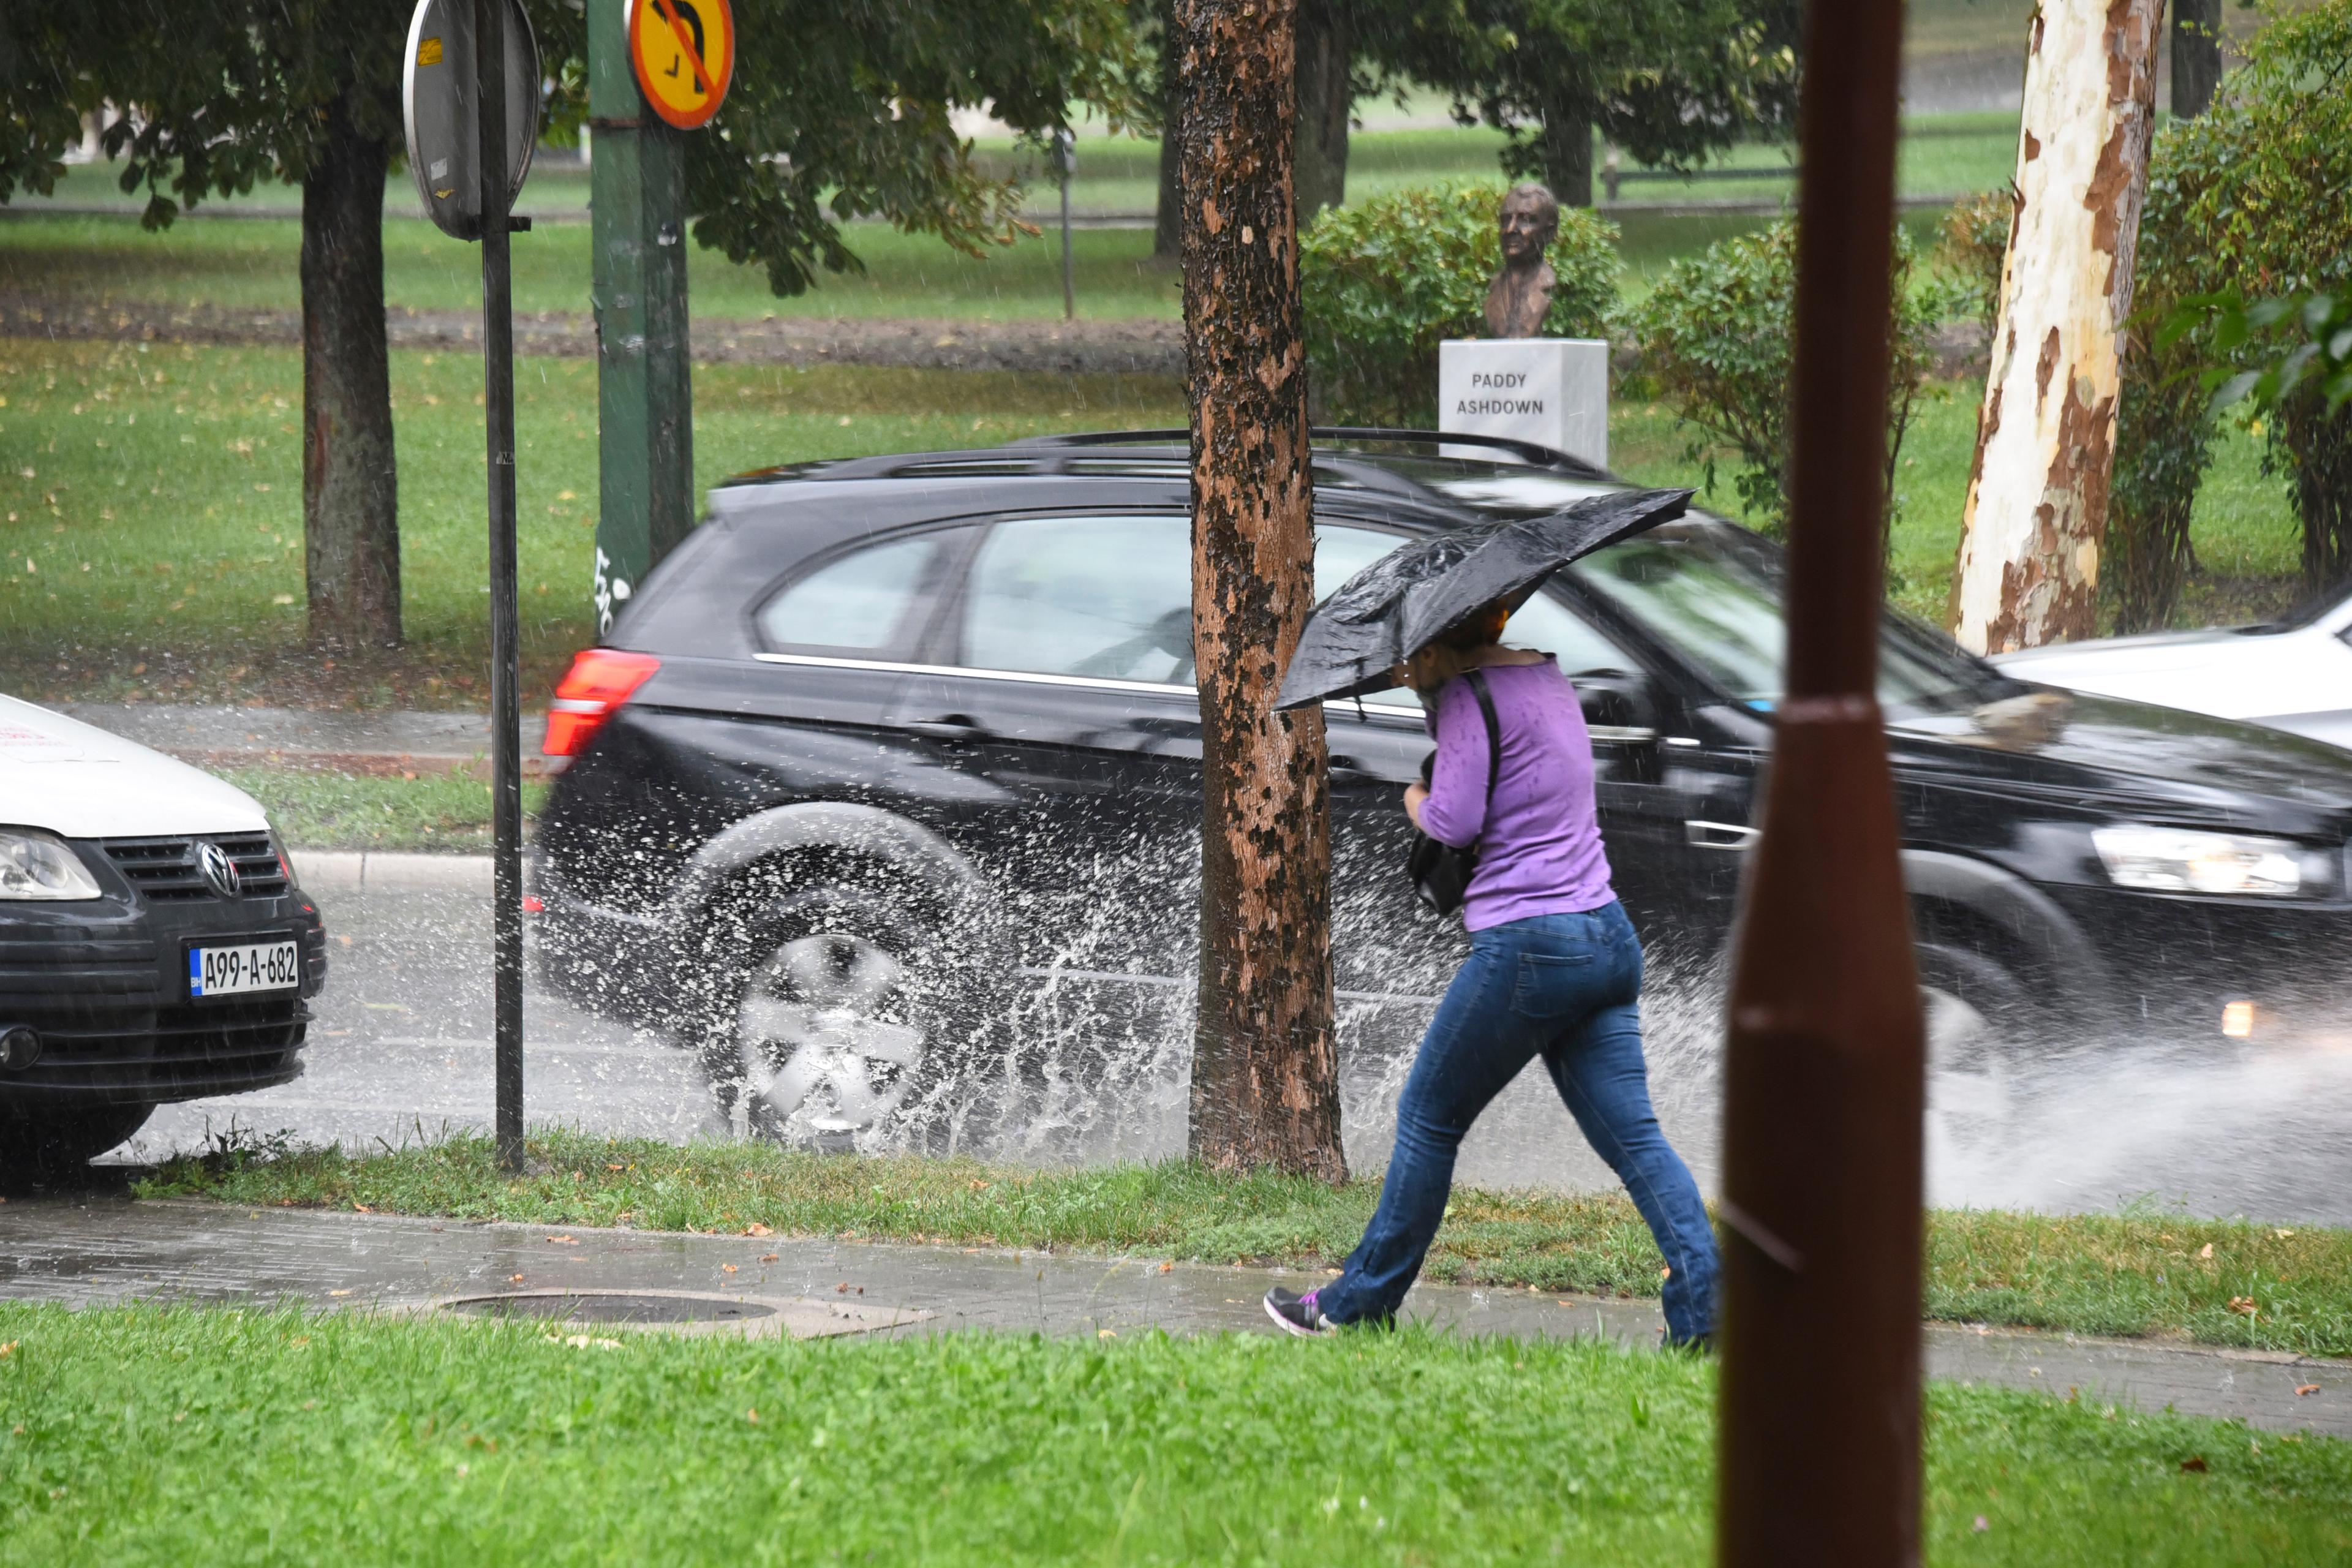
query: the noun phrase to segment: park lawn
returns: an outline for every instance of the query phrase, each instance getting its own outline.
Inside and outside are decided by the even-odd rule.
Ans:
[[[260,803],[281,842],[297,850],[487,851],[491,846],[491,794],[488,780],[467,773],[421,773],[379,776],[281,766],[212,769]],[[546,795],[546,784],[534,779],[523,782],[526,837]],[[525,720],[526,752],[535,749],[538,739],[533,723]]]
[[[1700,1564],[1709,1561],[1716,1370],[1706,1361],[1583,1342],[1525,1343],[1405,1331],[1306,1344],[1255,1334],[1076,1341],[972,1333],[886,1341],[750,1342],[628,1331],[568,1336],[531,1325],[163,1307],[68,1310],[1,1305],[0,1563],[121,1565],[226,1561],[263,1563],[1484,1563]],[[2352,1548],[2352,1447],[2330,1438],[2251,1433],[2238,1423],[2133,1413],[2030,1393],[1929,1385],[1923,1529],[1932,1561],[2012,1564],[2262,1564],[2336,1561]]]
[[[0,665],[16,694],[40,699],[340,702],[358,706],[477,706],[488,700],[479,358],[461,353],[397,351],[392,360],[401,484],[406,647],[395,655],[323,664],[303,652],[299,353],[291,349],[227,349],[0,339]],[[769,463],[999,442],[1050,431],[1183,425],[1181,385],[1171,377],[724,364],[697,366],[696,473],[699,487]],[[592,634],[589,602],[597,489],[593,362],[528,357],[517,373],[519,533],[526,692],[544,692]],[[2241,620],[2275,612],[2298,595],[2296,526],[2284,480],[2262,474],[2262,442],[2233,426],[2200,497],[2192,536],[2206,571],[2181,616]],[[1937,384],[1917,410],[1906,448],[1891,563],[1895,602],[1935,620],[1943,613],[1972,449],[1976,388],[1963,382]],[[1654,484],[1702,484],[1686,432],[1663,405],[1623,401],[1612,413],[1612,462],[1629,479]],[[1727,468],[1712,502],[1733,505]]]
[[[478,356],[402,351],[392,356],[399,451],[406,647],[391,658],[317,665],[303,652],[299,356],[297,351],[0,340],[0,665],[15,695],[116,700],[338,701],[361,706],[476,706],[487,701],[487,571]],[[698,366],[697,485],[769,463],[1003,441],[1056,430],[1183,422],[1172,379],[828,366]],[[589,360],[523,359],[517,369],[519,539],[526,691],[545,692],[574,649],[593,640],[589,596],[597,497],[595,367]]]
[[[1224,1173],[1183,1162],[1071,1169],[997,1168],[963,1160],[810,1155],[760,1142],[714,1142],[678,1146],[541,1128],[531,1138],[530,1172],[511,1179],[497,1171],[488,1142],[466,1135],[356,1158],[334,1149],[285,1149],[280,1139],[234,1140],[226,1151],[172,1161],[139,1185],[141,1194],[552,1224],[740,1234],[755,1223],[788,1234],[1316,1267],[1333,1267],[1352,1249],[1379,1196],[1376,1180],[1337,1186],[1268,1172]],[[1928,1317],[2121,1336],[2166,1335],[2217,1345],[2352,1356],[2352,1230],[2199,1220],[2164,1212],[2063,1217],[1975,1210],[1930,1212],[1925,1298]],[[1437,1280],[1601,1295],[1655,1296],[1662,1262],[1636,1211],[1622,1194],[1457,1190],[1425,1270]]]

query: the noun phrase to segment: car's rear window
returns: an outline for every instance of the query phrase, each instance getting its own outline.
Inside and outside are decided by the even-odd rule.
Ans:
[[[876,543],[838,557],[785,586],[767,602],[756,617],[764,638],[772,644],[871,651],[901,646],[923,591],[936,569],[945,542],[938,532]]]

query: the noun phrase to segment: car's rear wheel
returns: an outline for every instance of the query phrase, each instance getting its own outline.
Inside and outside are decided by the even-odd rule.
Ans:
[[[150,1104],[98,1106],[62,1110],[20,1107],[0,1107],[0,1185],[67,1184],[80,1178],[92,1158],[111,1149],[138,1131],[154,1110]]]
[[[934,1149],[968,1148],[996,1126],[1007,1097],[989,1068],[993,986],[985,973],[950,950],[938,921],[862,887],[822,888],[762,902],[719,922],[739,932],[737,966],[709,1019],[702,1056],[723,1116],[737,1135],[766,1138],[795,1146],[845,1151],[912,1145]]]

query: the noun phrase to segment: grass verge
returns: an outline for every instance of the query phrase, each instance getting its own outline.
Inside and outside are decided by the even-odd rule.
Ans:
[[[1266,1172],[1231,1174],[1181,1162],[1075,1170],[1023,1170],[908,1157],[854,1158],[801,1153],[761,1143],[615,1141],[542,1129],[532,1140],[530,1173],[511,1179],[497,1171],[488,1141],[467,1137],[355,1159],[335,1150],[220,1153],[173,1161],[139,1186],[142,1196],[194,1195],[231,1202],[677,1231],[740,1232],[756,1222],[782,1233],[862,1239],[1142,1254],[1208,1262],[1333,1266],[1352,1248],[1378,1198],[1377,1182],[1335,1187]],[[2119,1336],[2171,1335],[2212,1344],[2340,1356],[2352,1353],[2352,1231],[2196,1220],[2158,1214],[2056,1217],[1991,1211],[1931,1211],[1925,1289],[1930,1317]],[[1633,1206],[1620,1195],[1457,1190],[1425,1268],[1433,1279],[1605,1295],[1654,1296],[1663,1263]]]
[[[1091,1342],[985,1335],[794,1344],[625,1333],[571,1342],[535,1327],[143,1307],[83,1310],[0,1305],[0,1509],[10,1520],[0,1561],[37,1563],[627,1562],[1262,1563],[1705,1563],[1709,1552],[1714,1371],[1707,1363],[1582,1343],[1523,1344],[1406,1332],[1313,1345],[1242,1335]],[[1929,1391],[1925,1535],[1933,1560],[1993,1563],[2262,1563],[2336,1561],[2352,1546],[2352,1446],[2324,1438],[2252,1436],[2233,1423],[2119,1412],[2029,1394],[1937,1385]]]
[[[281,840],[298,850],[415,850],[446,852],[488,850],[491,844],[491,790],[488,781],[464,774],[425,773],[414,776],[372,776],[282,767],[216,769],[220,776],[254,797],[262,805]],[[522,786],[527,833],[545,797],[547,784],[528,779]]]

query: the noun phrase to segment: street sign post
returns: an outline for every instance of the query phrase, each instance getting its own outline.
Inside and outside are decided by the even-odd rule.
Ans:
[[[523,1093],[520,764],[510,232],[528,224],[510,216],[538,131],[540,66],[534,39],[520,0],[420,0],[408,35],[404,92],[408,153],[428,213],[445,231],[482,244],[488,554],[492,656],[494,1051],[496,1153],[503,1169],[520,1170],[523,1157]]]
[[[596,154],[592,166],[592,293],[598,343],[600,497],[591,600],[600,637],[654,566],[683,539],[693,524],[691,395],[686,251],[686,132],[716,114],[732,76],[736,35],[726,0],[588,0],[589,109]]]
[[[1750,853],[1731,997],[1720,1213],[1725,1227],[1716,1557],[1727,1568],[1801,1563],[1892,1568],[1919,1561],[1923,1030],[1894,794],[1875,678],[1884,593],[1882,531],[1897,100],[1904,7],[1879,0],[1813,0],[1807,9],[1797,239],[1785,697],[1780,704],[1762,835]]]

